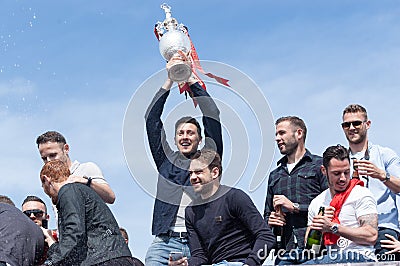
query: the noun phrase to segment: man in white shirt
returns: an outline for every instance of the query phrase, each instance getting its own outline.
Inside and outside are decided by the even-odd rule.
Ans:
[[[111,204],[115,202],[115,195],[111,188],[103,176],[101,169],[93,162],[81,163],[77,161],[72,162],[69,156],[69,147],[64,136],[58,132],[54,131],[48,131],[39,136],[36,141],[40,155],[44,163],[57,159],[66,163],[69,168],[71,175],[68,181],[82,183],[90,187],[102,198],[104,202]]]
[[[377,239],[378,233],[377,229],[378,219],[376,203],[373,195],[367,188],[363,187],[363,183],[359,180],[355,179],[350,180],[350,162],[348,150],[340,145],[328,147],[323,154],[323,165],[321,169],[323,173],[328,178],[329,188],[316,197],[310,204],[308,221],[309,229],[315,229],[323,232],[326,249],[322,256],[308,261],[304,264],[321,264],[351,262],[367,262],[376,261],[374,245]],[[324,206],[326,209],[331,210],[331,215],[317,215],[320,206]]]

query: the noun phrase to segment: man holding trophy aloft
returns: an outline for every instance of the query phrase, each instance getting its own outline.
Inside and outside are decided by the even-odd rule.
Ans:
[[[165,21],[156,25],[155,33],[160,42],[160,51],[168,62],[166,67],[168,72],[168,77],[162,87],[156,93],[146,112],[146,128],[150,150],[158,172],[157,193],[153,211],[152,234],[156,236],[146,254],[145,266],[158,265],[168,265],[170,253],[179,256],[190,256],[187,234],[185,224],[185,207],[190,203],[193,194],[188,171],[191,157],[197,150],[202,141],[201,126],[195,118],[187,116],[178,120],[175,125],[175,134],[174,141],[178,151],[173,151],[167,141],[161,117],[167,99],[174,81],[179,83],[180,90],[188,93],[203,114],[202,121],[204,127],[205,143],[205,148],[212,149],[222,156],[223,147],[221,127],[218,107],[205,89],[204,84],[195,73],[193,65],[199,63],[192,60],[193,47],[182,25],[178,26],[176,20],[172,18],[170,8],[164,4],[162,7],[167,15]],[[162,31],[162,27],[166,29],[166,33]]]

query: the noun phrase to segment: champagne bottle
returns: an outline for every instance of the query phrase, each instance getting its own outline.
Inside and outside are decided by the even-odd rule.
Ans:
[[[283,241],[284,233],[283,226],[275,226],[274,225],[273,232],[276,237],[277,250],[283,249]],[[282,214],[282,210],[280,206],[278,208],[277,206],[276,213],[280,214],[281,212]]]
[[[321,250],[322,242],[322,235],[323,235],[321,231],[315,229],[311,229],[309,232],[306,244],[306,249],[310,250],[317,255],[319,255]],[[322,205],[319,209],[318,215],[324,215],[324,208]]]

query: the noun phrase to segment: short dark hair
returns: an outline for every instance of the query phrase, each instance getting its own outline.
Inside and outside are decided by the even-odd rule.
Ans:
[[[367,120],[368,120],[367,110],[362,106],[358,104],[350,104],[343,110],[343,114],[342,116],[343,118],[345,114],[350,113],[358,113],[358,112],[363,114],[366,121]]]
[[[286,116],[278,119],[277,120],[275,123],[276,126],[281,123],[287,121],[293,126],[298,128],[302,129],[303,133],[303,140],[305,143],[307,132],[307,128],[304,121],[300,118],[296,116]]]
[[[64,136],[60,133],[55,131],[48,131],[44,133],[37,137],[36,142],[37,145],[43,144],[49,142],[53,142],[57,143],[66,144],[66,140]]]
[[[328,169],[330,161],[334,158],[338,160],[342,161],[347,159],[350,163],[349,153],[348,149],[343,146],[339,144],[337,145],[328,147],[323,154],[323,166],[327,169]]]
[[[202,137],[201,132],[201,127],[198,121],[194,118],[190,116],[185,116],[176,121],[175,126],[175,135],[178,129],[178,128],[181,124],[188,123],[195,125],[197,128],[197,132],[200,138]]]
[[[15,206],[14,202],[7,196],[3,195],[0,195],[0,203],[5,203],[10,205]]]
[[[198,160],[206,164],[207,164],[208,168],[210,171],[216,166],[219,170],[219,177],[221,177],[222,173],[222,169],[221,158],[217,152],[213,150],[209,149],[201,149],[203,150],[198,150],[193,156],[190,160]]]
[[[119,229],[121,233],[125,240],[129,240],[128,234],[126,229],[122,227],[119,228]]]
[[[47,207],[45,203],[42,199],[38,197],[33,195],[28,195],[30,196],[27,196],[24,200],[22,204],[22,206],[26,203],[32,201],[34,201],[42,203],[45,207],[46,214],[47,212]]]

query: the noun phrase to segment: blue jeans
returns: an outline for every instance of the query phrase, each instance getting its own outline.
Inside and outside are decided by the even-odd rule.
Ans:
[[[145,259],[145,266],[153,266],[168,265],[169,257],[169,253],[173,251],[174,252],[182,252],[184,257],[190,257],[190,253],[188,244],[188,240],[183,238],[175,238],[162,235],[164,236],[156,236],[147,251]]]
[[[245,263],[241,262],[229,262],[225,260],[222,261],[215,264],[211,264],[214,266],[226,266],[224,265],[229,266],[241,266]]]

